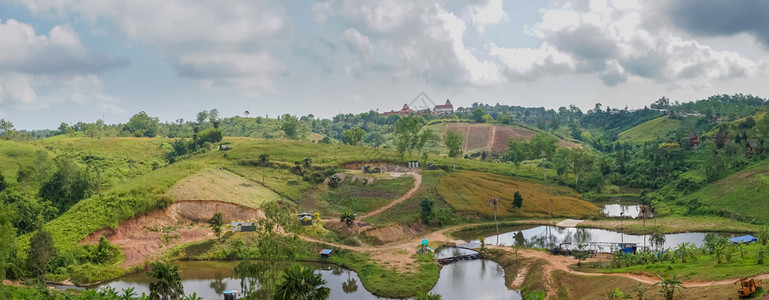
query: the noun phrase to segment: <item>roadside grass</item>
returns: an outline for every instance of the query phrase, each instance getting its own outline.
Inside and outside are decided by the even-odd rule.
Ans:
[[[550,189],[550,208],[553,216],[580,217],[598,216],[598,208],[594,204],[578,199],[580,195],[568,187],[552,186],[545,187],[540,184],[493,174],[465,171],[460,171],[442,177],[437,188],[438,194],[449,204],[459,212],[470,212],[485,216],[493,215],[493,208],[486,203],[491,198],[498,198],[502,200],[497,211],[497,216],[508,217],[516,216],[523,217],[543,217],[548,216],[548,197],[546,189]],[[516,191],[520,192],[523,198],[523,204],[520,210],[513,210],[512,203],[513,196]]]
[[[227,171],[209,167],[203,169],[196,173],[182,179],[171,187],[165,194],[170,197],[175,201],[184,200],[212,200],[228,202],[250,207],[257,208],[261,207],[264,203],[281,200],[279,195],[257,183],[244,178]]]
[[[679,198],[676,202],[685,205],[689,203],[700,202],[705,210],[711,210],[716,214],[735,217],[744,220],[754,220],[760,223],[769,223],[769,216],[764,212],[769,211],[769,201],[767,201],[767,193],[769,193],[769,161],[763,161],[741,171],[709,184],[694,192]]]
[[[722,263],[718,264],[716,258],[712,255],[699,251],[696,255],[696,260],[689,258],[686,263],[682,263],[680,259],[676,259],[675,263],[671,263],[667,261],[653,263],[624,266],[620,268],[611,268],[606,262],[602,263],[583,263],[583,267],[579,270],[586,272],[593,272],[610,274],[613,273],[626,273],[643,274],[649,276],[655,276],[655,274],[663,274],[667,271],[678,275],[679,279],[690,281],[707,281],[744,278],[769,273],[769,264],[757,264],[756,256],[759,244],[755,243],[742,246],[728,246],[727,251],[732,251],[730,262],[724,257]],[[745,257],[741,259],[735,247],[745,247]],[[576,265],[569,267],[576,268]]]
[[[385,205],[403,195],[414,187],[414,178],[410,176],[404,176],[396,178],[375,180],[367,184],[361,180],[356,180],[354,176],[349,176],[335,189],[331,189],[327,187],[322,187],[318,193],[318,198],[329,204],[325,208],[331,211],[323,211],[324,215],[328,215],[332,212],[343,213],[348,211],[359,214],[365,214]]]
[[[639,282],[632,279],[618,276],[595,276],[571,274],[561,270],[557,270],[553,272],[553,278],[557,285],[559,296],[563,299],[607,299],[608,292],[613,292],[617,289],[627,295],[632,295],[635,299],[638,294],[633,292]],[[674,299],[761,299],[766,292],[766,289],[760,289],[750,297],[743,298],[737,297],[737,291],[739,287],[731,284],[725,285],[711,285],[700,287],[690,287],[675,293]],[[648,289],[644,294],[644,299],[664,299],[660,293],[661,287],[655,287],[651,284],[642,284]],[[664,272],[660,274],[664,276]]]
[[[680,127],[682,122],[680,120],[672,119],[666,116],[662,116],[645,122],[627,130],[619,133],[619,141],[629,143],[642,143],[657,140],[664,137],[668,132],[676,130]]]
[[[597,228],[619,231],[629,234],[647,234],[652,232],[669,233],[677,233],[694,231],[715,232],[731,232],[754,233],[758,231],[759,226],[719,217],[709,216],[680,216],[675,217],[663,217],[656,220],[657,228],[654,227],[655,221],[652,217],[646,220],[646,229],[644,230],[643,219],[626,219],[621,221],[616,219],[606,220],[586,220],[576,226],[578,227]]]

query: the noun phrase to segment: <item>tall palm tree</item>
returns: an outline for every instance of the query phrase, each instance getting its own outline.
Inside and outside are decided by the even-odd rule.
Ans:
[[[265,167],[269,164],[269,160],[270,156],[269,154],[262,153],[261,155],[260,153],[258,160],[263,170],[263,179],[262,183],[264,187],[265,181],[266,170]]]
[[[158,261],[151,263],[151,270],[146,274],[155,281],[149,284],[150,294],[150,299],[157,300],[176,300],[181,298],[184,294],[184,292],[177,266],[172,263],[165,263]]]
[[[496,229],[497,237],[497,245],[499,245],[498,238],[499,240],[499,232],[497,220],[497,210],[500,203],[501,202],[499,198],[492,198],[488,200],[488,206],[492,206],[494,213],[494,217]]]
[[[278,285],[275,294],[275,299],[280,300],[317,300],[328,299],[330,294],[330,288],[323,286],[326,282],[319,274],[314,274],[314,268],[304,266],[297,264],[293,264],[284,271],[282,283]]]

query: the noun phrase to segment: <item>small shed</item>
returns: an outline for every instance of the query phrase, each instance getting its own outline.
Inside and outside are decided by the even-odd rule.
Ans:
[[[308,213],[299,213],[297,218],[300,223],[300,225],[305,226],[309,226],[313,225],[313,223],[312,214]]]
[[[227,300],[236,300],[238,292],[233,290],[223,291],[224,299]]]
[[[419,168],[419,162],[415,160],[410,160],[412,161],[408,161],[408,168]]]
[[[618,244],[620,251],[624,252],[625,253],[636,253],[639,249],[644,247],[639,247],[639,245],[635,243],[618,243]]]
[[[750,235],[747,235],[743,236],[731,238],[730,237],[729,241],[736,245],[739,244],[747,244],[758,241],[757,240],[757,238]]]
[[[321,257],[324,258],[328,258],[330,255],[332,251],[332,249],[322,249],[320,252]]]
[[[259,225],[255,222],[243,222],[237,221],[239,222],[233,222],[230,224],[231,230],[231,232],[253,232],[257,231],[257,225]]]

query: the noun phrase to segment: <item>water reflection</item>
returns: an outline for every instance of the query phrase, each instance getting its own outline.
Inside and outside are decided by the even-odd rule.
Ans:
[[[634,203],[611,202],[607,203],[594,203],[600,207],[603,207],[602,212],[608,217],[614,217],[637,218],[640,216],[641,210],[641,205]]]
[[[565,228],[550,226],[523,225],[504,228],[505,233],[496,235],[494,230],[483,229],[460,232],[456,234],[459,238],[475,241],[479,241],[475,238],[482,235],[487,244],[495,243],[498,237],[500,245],[523,244],[528,247],[539,248],[553,248],[562,243],[571,243],[565,248],[572,248],[580,244],[600,242],[611,243],[636,243],[642,245],[648,245],[649,235],[631,235],[607,230],[590,228]],[[692,232],[688,233],[667,234],[664,246],[672,248],[683,242],[689,242],[699,247],[703,244],[706,233],[702,232]],[[736,234],[726,233],[717,234],[728,238],[736,236]],[[608,251],[609,245],[600,247],[596,246],[598,251]]]
[[[196,293],[205,299],[223,299],[223,291],[228,290],[241,290],[240,283],[233,271],[238,262],[218,261],[191,261],[175,263],[179,268],[183,286],[186,294]],[[316,273],[321,275],[326,282],[326,286],[330,288],[330,299],[382,299],[373,295],[359,285],[360,280],[357,273],[331,264],[301,262],[301,264],[310,266],[316,269]],[[125,288],[134,287],[137,294],[141,295],[143,293],[149,294],[149,286],[150,280],[144,272],[136,273],[92,288],[100,288],[104,286],[111,286],[119,291]]]
[[[430,292],[442,294],[443,299],[521,299],[519,292],[507,289],[504,280],[504,269],[494,261],[481,259],[481,260],[460,261],[443,266],[440,272],[440,278],[436,285]]]

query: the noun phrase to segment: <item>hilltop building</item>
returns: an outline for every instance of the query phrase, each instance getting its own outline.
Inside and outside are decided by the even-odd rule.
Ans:
[[[428,108],[423,110],[416,111],[410,108],[408,104],[404,104],[401,110],[398,111],[392,110],[388,112],[384,112],[379,115],[383,116],[396,115],[401,115],[401,116],[414,114],[421,115],[427,114],[432,115],[436,115],[449,114],[454,112],[454,108],[449,99],[447,99],[444,105],[436,105],[432,110]]]
[[[436,105],[434,108],[433,112],[436,114],[449,114],[453,112],[454,108],[449,99],[447,99],[444,105]]]
[[[383,116],[387,116],[396,114],[399,115],[409,115],[414,112],[413,110],[409,108],[408,104],[404,104],[404,105],[401,110],[397,111],[391,110],[390,112],[386,112],[380,114]]]

